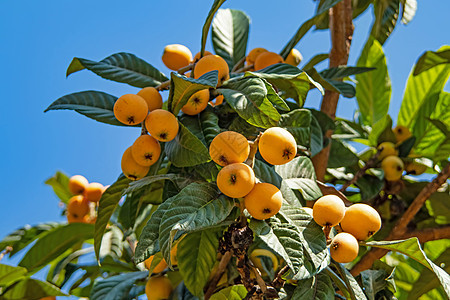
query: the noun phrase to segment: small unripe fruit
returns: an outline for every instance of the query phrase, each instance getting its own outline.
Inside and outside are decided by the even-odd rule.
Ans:
[[[377,211],[369,205],[360,203],[354,204],[347,208],[345,215],[341,223],[341,227],[343,231],[351,234],[357,239],[362,241],[366,240],[376,233],[381,227],[381,218]]]
[[[224,59],[217,55],[208,55],[200,59],[195,66],[194,71],[194,78],[197,79],[206,73],[214,70],[218,70],[218,86],[222,85],[223,82],[229,79],[229,69],[228,65]]]
[[[260,138],[259,143],[259,150],[262,157],[269,163],[273,165],[281,165],[286,163],[294,159],[296,155],[297,151],[297,144],[294,138],[290,132],[282,128],[278,127],[273,127],[264,131]]]
[[[288,55],[285,61],[285,63],[295,66],[298,66],[302,60],[303,58],[300,52],[296,49],[292,49]]]
[[[86,188],[84,192],[84,195],[88,201],[93,202],[99,202],[103,193],[105,189],[105,188],[102,184],[95,182],[91,182]]]
[[[397,143],[401,143],[411,137],[412,135],[410,131],[407,127],[399,125],[393,129],[393,131],[397,141]]]
[[[149,135],[142,135],[138,137],[131,147],[131,151],[134,161],[140,165],[148,167],[152,165],[157,162],[160,156],[161,152],[161,148],[159,142],[153,137]]]
[[[384,172],[384,176],[386,180],[391,181],[395,181],[399,180],[402,176],[404,165],[402,161],[399,157],[395,156],[388,156],[382,161],[381,166]]]
[[[156,109],[161,109],[162,107],[163,102],[162,97],[158,90],[156,88],[152,87],[145,87],[138,92],[137,95],[141,96],[146,102],[148,107],[148,111],[152,111]]]
[[[159,141],[163,142],[167,142],[173,140],[177,135],[179,128],[178,120],[171,112],[161,109],[157,109],[151,112],[150,112],[145,120],[145,125],[147,130],[153,137]]]
[[[89,203],[85,197],[81,195],[77,195],[70,198],[70,199],[67,205],[67,210],[68,214],[69,214],[76,218],[81,218],[88,214],[89,212]]]
[[[189,115],[196,115],[203,111],[207,106],[209,101],[210,93],[209,94],[209,89],[204,89],[195,93],[189,98],[187,102],[181,109],[182,112]]]
[[[145,291],[148,300],[161,300],[168,299],[173,289],[171,282],[167,277],[161,276],[154,276],[156,277],[151,277],[147,282],[145,287]]]
[[[279,189],[275,186],[269,183],[257,183],[251,191],[244,198],[245,206],[247,210],[253,218],[260,220],[264,220],[269,218],[273,216],[278,213],[281,208],[283,200],[283,197]]]
[[[283,58],[278,54],[273,52],[264,52],[257,56],[255,60],[254,67],[256,71],[263,69],[271,65],[284,62]]]
[[[234,163],[226,166],[219,171],[217,178],[217,185],[220,191],[226,195],[233,198],[238,198],[246,196],[253,188],[255,184],[255,177],[253,169],[246,164],[242,163]]]
[[[143,166],[139,164],[133,159],[131,147],[130,147],[125,150],[125,151],[122,157],[121,164],[122,171],[124,175],[128,178],[132,180],[138,180],[146,176],[150,168],[150,167]]]
[[[201,52],[199,52],[194,56],[193,61],[194,62],[198,61],[201,57],[200,58]],[[214,55],[212,53],[208,51],[204,51],[204,53],[203,57],[210,55]]]
[[[398,151],[396,149],[394,144],[390,142],[384,142],[379,145],[378,145],[377,149],[381,151],[378,157],[379,160],[381,161],[385,158],[389,156],[396,156],[398,155]]]
[[[160,273],[165,270],[168,266],[165,260],[163,258],[155,267],[152,272],[155,273]],[[149,270],[150,270],[151,264],[154,258],[154,254],[144,261],[144,263],[145,267]]]
[[[426,165],[413,161],[406,164],[405,168],[408,174],[416,175],[420,175],[424,173],[427,169],[428,168]]]
[[[358,242],[354,236],[348,233],[344,232],[338,234],[334,237],[330,246],[330,250],[331,256],[336,262],[341,263],[348,263],[354,260],[358,255],[359,250],[359,246]]]
[[[113,108],[116,119],[122,123],[128,125],[135,125],[140,123],[144,121],[148,113],[148,107],[146,101],[140,96],[133,94],[125,94],[119,98],[115,103]]]
[[[254,64],[256,59],[261,53],[268,52],[268,50],[258,47],[260,48],[255,48],[250,51],[247,55],[246,57],[246,61],[247,65],[251,65]]]
[[[338,224],[344,218],[345,210],[345,206],[342,200],[338,196],[332,195],[325,195],[320,198],[314,203],[313,210],[313,217],[316,223],[323,227],[326,226],[332,227]]]
[[[186,46],[178,44],[173,44],[171,45],[167,45],[164,49],[163,53],[162,58],[163,63],[170,69],[175,71],[188,65],[189,65],[192,60],[192,54],[190,50]]]
[[[68,188],[72,194],[77,195],[82,194],[89,183],[87,179],[84,176],[80,175],[73,175],[69,180]]]
[[[240,163],[244,162],[247,158],[250,150],[248,142],[246,138],[242,134],[232,131],[226,131],[217,135],[213,140],[210,145],[209,150],[210,155],[213,161],[222,166],[225,166],[232,163]]]

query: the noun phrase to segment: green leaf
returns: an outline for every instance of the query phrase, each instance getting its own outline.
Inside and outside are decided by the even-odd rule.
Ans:
[[[270,183],[280,188],[282,179],[277,173],[275,170],[274,166],[271,166],[261,160],[255,159],[254,167],[253,167],[255,174],[255,176],[259,179],[264,182]]]
[[[210,299],[213,300],[240,300],[244,299],[247,294],[247,290],[244,285],[240,284],[238,285],[234,285],[223,289],[216,293],[212,295]]]
[[[135,192],[136,192],[149,185],[155,182],[166,180],[169,180],[176,184],[177,179],[181,178],[182,177],[177,174],[159,174],[161,175],[157,175],[147,176],[139,180],[130,182],[128,187],[123,191],[123,194],[129,194]]]
[[[117,97],[115,97],[106,93],[98,91],[83,91],[63,96],[52,103],[44,112],[63,109],[73,110],[94,120],[104,123],[119,126],[127,126],[116,119],[114,115],[113,108]]]
[[[201,52],[202,56],[204,54],[206,42],[210,26],[212,21],[215,14],[223,3],[226,1],[224,0],[215,0],[209,12],[202,29],[201,48]]]
[[[358,83],[356,86],[356,97],[363,124],[370,125],[374,124],[386,116],[388,111],[391,94],[391,83],[388,72],[385,56],[381,44],[371,36],[369,38],[358,60],[357,65],[359,67],[374,67],[377,69],[370,72],[355,75],[355,77]]]
[[[109,231],[103,235],[102,242],[99,253],[99,258],[103,258],[107,256],[114,258],[119,258],[122,256],[123,242],[122,244],[123,238],[123,234],[121,230],[116,226],[111,226]]]
[[[401,143],[398,147],[398,156],[401,157],[407,157],[412,149],[416,141],[415,135],[411,137]]]
[[[347,284],[348,288],[351,289],[352,298],[353,300],[353,295],[356,300],[368,300],[359,284],[349,271],[348,271],[342,264],[338,263],[335,264],[336,268],[339,268],[339,273],[344,277],[345,275],[344,281],[348,283]]]
[[[413,19],[416,13],[417,7],[417,0],[401,0],[401,2],[403,6],[402,14],[401,15],[402,19],[402,23],[407,24]]]
[[[186,287],[190,290],[192,294],[199,297],[203,297],[203,288],[208,281],[212,269],[216,261],[217,251],[219,244],[219,238],[217,232],[209,230],[204,230],[202,231],[189,234],[180,241],[177,252],[178,264],[181,275],[183,276]]]
[[[252,77],[246,77],[233,80],[230,80],[223,85],[217,91],[223,95],[226,101],[239,115],[242,118],[252,125],[264,128],[268,128],[277,125],[280,118],[279,114],[272,104],[267,98],[267,90],[264,83],[260,78]]]
[[[20,267],[16,267],[3,264],[0,264],[0,286],[3,287],[7,287],[21,279],[25,278],[26,272],[27,274],[27,269]]]
[[[307,71],[309,76],[319,84],[325,89],[334,92],[342,94],[344,97],[351,98],[355,96],[355,87],[352,85],[348,83],[327,78],[322,77],[322,75],[314,68],[312,68]]]
[[[265,84],[267,91],[267,97],[270,102],[279,110],[285,111],[289,111],[290,109],[286,102],[281,98],[275,90],[273,86],[267,81],[263,79],[262,79]]]
[[[245,58],[248,39],[250,19],[245,13],[239,10],[229,9],[220,9],[217,13],[212,23],[212,30],[211,34],[212,42],[215,53],[225,59],[228,64],[230,69],[244,57]]]
[[[387,39],[393,31],[396,25],[399,15],[400,4],[400,0],[391,0],[387,1],[382,1],[374,2],[374,8],[375,20],[371,31],[371,35],[381,43],[379,44],[384,44]]]
[[[90,294],[89,299],[94,300],[118,300],[127,299],[131,289],[136,281],[143,281],[148,275],[148,271],[138,272],[126,273],[104,279],[97,279],[95,282]]]
[[[69,67],[66,74],[68,76],[73,73],[81,70],[85,68],[106,79],[112,80],[117,82],[126,83],[132,86],[142,88],[151,86],[154,87],[169,79],[166,76],[150,64],[130,53],[120,52],[107,57],[99,62],[81,58],[74,58]]]
[[[388,142],[396,143],[396,139],[394,134],[392,130],[392,121],[391,116],[387,115],[372,125],[372,129],[369,134],[368,138],[369,142],[369,145],[375,147],[379,145],[381,142],[389,141]]]
[[[447,162],[450,151],[450,138],[446,138],[438,147],[435,152],[433,157],[436,162],[445,161]]]
[[[217,84],[218,80],[218,71],[214,70],[203,75],[197,79],[192,78],[173,72],[171,74],[171,80],[169,96],[168,101],[168,105],[169,111],[176,115],[178,114],[181,109],[187,102],[190,97],[195,93],[199,91],[204,89],[215,88]]]
[[[359,74],[371,71],[376,69],[377,68],[369,67],[358,67],[342,66],[338,66],[321,71],[320,74],[323,77],[329,79],[340,79],[344,78],[348,76]]]
[[[62,202],[67,204],[70,198],[73,196],[70,191],[68,187],[69,181],[69,177],[65,174],[59,171],[57,171],[55,175],[45,181],[45,184],[50,185],[53,189],[54,192],[61,201]]]
[[[346,145],[339,140],[333,139],[331,144],[330,155],[327,168],[331,168],[348,167],[357,164],[359,159],[353,151]]]
[[[429,214],[433,217],[435,222],[440,225],[445,225],[450,224],[450,207],[449,194],[448,190],[443,192],[436,192],[431,195],[425,203]],[[449,151],[446,155],[448,156]]]
[[[366,294],[370,300],[375,300],[377,293],[385,288],[387,284],[387,274],[385,270],[369,270],[371,269],[361,272],[361,280]]]
[[[316,65],[325,60],[329,58],[329,54],[327,53],[320,53],[322,54],[318,54],[313,57],[304,65],[302,69],[304,70],[308,70],[312,68]]]
[[[312,115],[311,124],[311,144],[310,146],[311,156],[314,156],[319,153],[322,149],[324,145],[324,132],[323,134],[324,128],[319,123],[318,119],[316,117],[317,113]]]
[[[219,118],[211,109],[207,108],[202,112],[199,116],[198,122],[201,129],[202,134],[207,145],[209,146],[214,138],[219,134],[221,130],[218,124],[219,120]]]
[[[111,185],[103,194],[100,200],[99,204],[97,220],[95,224],[94,244],[96,257],[100,260],[100,249],[102,241],[103,236],[107,225],[119,202],[122,197],[123,192],[128,186],[128,184],[132,181],[125,177],[126,176],[121,175],[116,182]]]
[[[380,192],[383,188],[385,184],[383,180],[375,176],[370,175],[368,174],[364,174],[363,176],[359,178],[355,184],[360,190],[361,196],[361,201],[367,201],[372,199],[380,193]]]
[[[445,64],[450,64],[450,49],[447,45],[446,46],[437,51],[426,51],[418,60],[415,66],[413,71],[413,75],[416,76],[423,72],[428,70],[438,65]]]
[[[45,281],[42,281],[30,278],[25,279],[20,281],[11,286],[1,294],[0,299],[3,300],[21,300],[25,299],[36,300],[44,297],[51,296],[68,296],[57,287]]]
[[[295,290],[292,296],[292,299],[302,299],[321,300],[325,300],[334,299],[334,288],[331,280],[329,276],[325,272],[321,272],[313,277],[299,281]]]
[[[289,131],[294,137],[298,145],[304,146],[309,148],[311,144],[311,124],[312,116],[310,111],[306,109],[297,109],[282,115],[281,116],[278,126],[282,127]]]
[[[180,167],[186,167],[193,166],[207,162],[211,159],[209,155],[209,152],[205,145],[191,132],[192,124],[188,123],[187,119],[181,119],[179,125],[179,130],[177,136],[172,141],[165,143],[165,152],[168,158],[175,166]]]
[[[93,238],[93,230],[94,228],[92,224],[78,223],[74,223],[53,229],[39,239],[28,251],[18,265],[26,268],[30,271],[35,271],[44,266],[76,244],[84,241]]]

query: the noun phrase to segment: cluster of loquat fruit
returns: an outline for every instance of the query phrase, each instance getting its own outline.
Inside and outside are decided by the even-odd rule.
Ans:
[[[96,220],[95,208],[98,204],[104,191],[108,188],[99,183],[95,182],[89,183],[85,177],[81,175],[74,175],[69,180],[68,189],[74,196],[69,199],[67,206],[67,218],[69,223],[89,223],[94,224]]]

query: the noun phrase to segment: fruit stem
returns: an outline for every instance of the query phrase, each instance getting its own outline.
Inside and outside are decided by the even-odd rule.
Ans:
[[[217,271],[214,275],[213,279],[211,280],[205,293],[204,299],[207,300],[211,297],[215,290],[217,286],[217,284],[225,271],[225,269],[230,261],[232,257],[232,255],[231,251],[227,251],[222,257],[220,261],[218,266]]]
[[[329,236],[332,227],[330,225],[326,225],[323,229],[323,231],[325,235],[327,243],[328,246],[331,242],[331,238]]]
[[[195,63],[192,63],[188,65],[177,70],[177,73],[182,74],[182,75],[188,71],[193,69],[195,65]],[[170,85],[170,80],[168,80],[164,82],[155,87],[158,91],[169,89]],[[191,78],[192,76],[193,75],[191,71]]]
[[[290,266],[286,265],[278,272],[276,276],[273,280],[271,284],[274,287],[278,289],[282,287],[283,287],[285,281],[282,278],[283,275],[288,272],[290,268],[288,267]]]
[[[3,258],[3,257],[13,251],[13,248],[11,246],[7,246],[4,251],[0,254],[0,262]]]
[[[251,70],[254,66],[254,64],[250,64],[252,65],[245,66],[235,71],[234,73],[243,73],[243,72]]]
[[[145,126],[145,122],[142,122],[141,125],[141,135],[147,135],[148,133],[148,132]]]
[[[258,149],[259,140],[262,134],[263,133],[259,133],[259,134],[255,139],[254,141],[250,141],[249,143],[250,147],[249,155],[245,162],[244,163],[248,165],[252,168],[253,168],[255,160],[255,156]]]
[[[244,64],[246,60],[246,56],[245,56],[235,64],[232,69],[231,72],[235,72],[240,66]]]

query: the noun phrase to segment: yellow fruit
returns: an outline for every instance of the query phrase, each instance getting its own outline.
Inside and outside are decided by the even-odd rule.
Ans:
[[[78,195],[71,197],[67,205],[67,211],[68,213],[76,218],[81,218],[88,214],[89,212],[89,203],[85,197],[81,195]]]
[[[153,137],[159,141],[163,142],[167,142],[173,140],[177,135],[179,128],[178,120],[171,112],[161,109],[157,109],[149,113],[145,121],[145,125],[147,130]]]
[[[173,289],[171,282],[167,277],[161,276],[154,276],[156,277],[151,277],[147,282],[145,287],[145,291],[148,300],[159,300],[168,299]]]
[[[260,48],[255,48],[250,51],[247,55],[246,57],[246,61],[247,65],[251,65],[254,64],[256,59],[261,53],[268,52],[268,50],[258,47]]]
[[[204,89],[195,93],[189,98],[187,102],[181,109],[182,112],[189,115],[196,115],[202,111],[207,107],[209,100],[210,95],[209,90],[210,89]]]
[[[138,137],[131,147],[132,156],[135,162],[143,166],[149,167],[150,166],[157,162],[160,156],[161,152],[161,148],[159,142],[153,137],[149,135],[142,135]]]
[[[89,183],[87,179],[84,176],[80,175],[73,175],[69,180],[69,182],[68,187],[71,193],[75,195],[82,194]]]
[[[168,266],[165,260],[163,258],[154,268],[152,272],[155,273],[159,273],[165,270]],[[154,258],[154,254],[144,261],[145,267],[149,270],[150,270],[151,264]]]
[[[193,61],[194,62],[198,61],[201,57],[200,58],[201,52],[199,52],[194,56]],[[205,51],[203,57],[210,55],[214,55],[211,52],[207,51]]]
[[[192,54],[190,50],[186,46],[178,44],[173,44],[171,45],[167,45],[164,49],[163,53],[162,58],[163,63],[170,69],[175,71],[188,65],[189,65],[192,60]]]
[[[428,168],[426,165],[419,163],[415,161],[413,161],[406,164],[405,168],[408,174],[416,175],[420,175],[424,173],[427,169]]]
[[[279,264],[278,259],[275,255],[275,254],[268,250],[264,249],[254,249],[249,256],[249,258],[258,269],[259,269],[263,276],[266,276],[267,274],[263,267],[260,256],[264,256],[270,258],[272,261],[273,270],[276,271],[278,268]]]
[[[402,176],[404,165],[402,161],[399,157],[395,156],[388,156],[382,161],[381,166],[384,172],[384,176],[386,180],[391,181],[395,181],[399,180]]]
[[[401,143],[411,137],[412,135],[410,131],[407,127],[399,125],[393,129],[393,131],[397,141],[397,143]]]
[[[143,166],[139,164],[133,159],[131,147],[130,147],[125,150],[125,151],[122,157],[121,164],[121,168],[124,175],[128,178],[132,180],[138,180],[146,176],[148,172],[150,167]]]
[[[253,188],[255,184],[255,177],[253,169],[246,164],[242,163],[234,163],[226,166],[219,171],[217,178],[217,185],[220,191],[226,195],[233,198],[238,198],[246,196]]]
[[[216,70],[218,71],[218,86],[222,85],[223,82],[229,79],[229,69],[228,65],[224,59],[217,55],[208,55],[200,59],[195,66],[194,71],[194,78],[198,79],[200,77],[204,74],[211,71]]]
[[[297,144],[295,140],[291,133],[284,129],[279,127],[273,127],[266,130],[261,136],[259,142],[259,150],[262,157],[269,163],[273,165],[281,165],[286,163],[294,159],[297,152]]]
[[[209,150],[210,155],[213,161],[222,166],[233,163],[241,163],[245,161],[248,156],[250,151],[248,142],[246,138],[241,134],[233,131],[226,131],[219,134],[215,137],[211,143]]]
[[[213,105],[211,106],[217,106],[223,103],[224,99],[224,96],[222,95],[217,96],[215,99],[214,99],[209,102]]]
[[[257,71],[265,68],[271,65],[284,62],[283,58],[278,54],[273,52],[264,52],[262,53],[256,57],[254,65],[254,69]]]
[[[140,123],[144,121],[148,113],[148,107],[146,101],[140,96],[133,94],[125,94],[118,99],[115,103],[113,108],[116,119],[122,123],[128,125],[135,125]]]
[[[394,144],[390,142],[384,142],[377,146],[378,151],[379,150],[382,149],[378,158],[381,161],[388,156],[396,156],[398,155],[398,151],[396,149]]]
[[[347,208],[345,215],[343,219],[340,224],[343,231],[352,234],[356,239],[361,240],[366,240],[376,233],[381,227],[381,218],[377,211],[369,205],[360,203],[354,204]]]
[[[254,187],[249,194],[244,197],[245,206],[247,210],[253,218],[260,220],[264,220],[269,218],[278,213],[281,208],[283,200],[283,196],[277,187],[269,183],[257,183]]]
[[[358,242],[355,237],[348,233],[343,232],[336,235],[332,241],[330,248],[331,257],[337,262],[342,263],[347,263],[353,261],[358,255],[359,250],[359,246]]]
[[[67,219],[69,224],[74,223],[90,223],[90,220],[88,215],[80,216],[75,216],[69,213],[67,215]]]
[[[93,202],[99,202],[103,193],[105,189],[105,188],[102,184],[95,182],[91,182],[86,188],[84,192],[84,195],[88,201]]]
[[[325,195],[320,198],[314,203],[313,210],[313,217],[316,223],[322,226],[327,226],[332,227],[338,224],[344,218],[345,210],[345,206],[343,201],[338,196],[334,195]]]
[[[152,111],[156,109],[161,109],[162,107],[163,102],[162,97],[158,90],[156,88],[152,87],[145,87],[138,92],[137,95],[141,96],[146,102],[148,107],[148,111]]]
[[[300,52],[296,49],[292,49],[288,55],[285,61],[285,63],[295,66],[298,66],[300,62],[301,62],[303,58]]]

